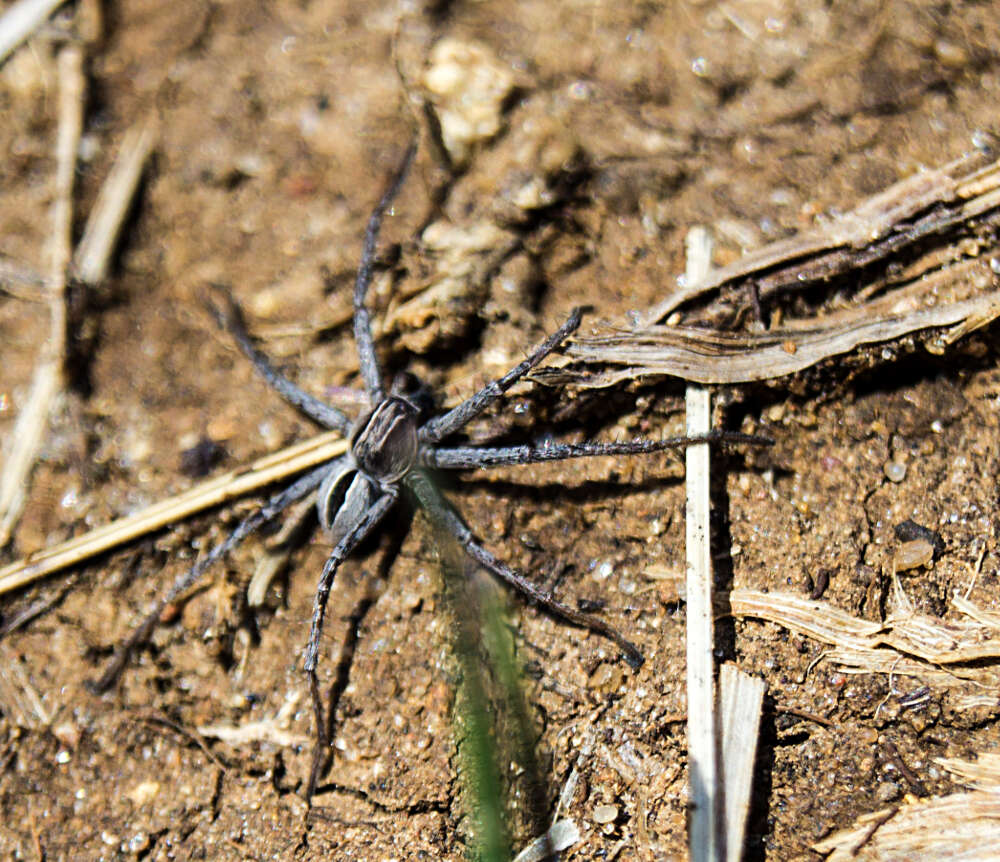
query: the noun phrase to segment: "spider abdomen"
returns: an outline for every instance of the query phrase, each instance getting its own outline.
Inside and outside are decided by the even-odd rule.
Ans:
[[[375,495],[370,479],[352,465],[348,458],[340,460],[329,473],[320,486],[317,499],[317,507],[320,524],[330,537],[332,542],[337,543],[355,527],[370,507]]]
[[[410,471],[416,462],[418,451],[418,410],[409,400],[393,394],[379,402],[371,412],[361,418],[352,436],[351,448],[354,459],[359,469],[375,480],[388,483],[397,482]]]

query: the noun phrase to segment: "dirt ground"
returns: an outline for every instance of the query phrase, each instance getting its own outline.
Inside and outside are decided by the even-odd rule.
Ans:
[[[316,430],[263,385],[199,301],[209,284],[230,286],[264,347],[304,389],[332,399],[357,382],[349,297],[366,215],[424,113],[412,94],[437,42],[476,45],[511,76],[498,132],[449,169],[427,140],[382,236],[397,278],[376,281],[373,300],[388,368],[415,372],[450,406],[516,362],[581,303],[591,319],[621,320],[661,299],[684,267],[684,235],[695,224],[713,231],[718,266],[860,200],[921,167],[946,163],[998,131],[1000,10],[996,4],[877,2],[561,3],[216,2],[129,0],[104,7],[103,38],[88,47],[89,94],[76,201],[82,225],[124,131],[149,111],[160,120],[156,152],[112,277],[77,310],[73,389],[60,403],[7,561],[187,489],[205,472],[181,456],[204,439],[223,447],[209,471],[244,464]],[[451,721],[453,671],[433,538],[422,516],[396,518],[341,569],[328,614],[320,672],[336,698],[334,757],[308,819],[302,797],[313,725],[301,664],[314,588],[330,543],[315,530],[270,589],[264,609],[248,611],[244,591],[267,539],[248,539],[155,634],[110,694],[95,696],[84,687],[165,587],[253,507],[251,499],[205,515],[2,600],[3,621],[43,598],[55,600],[48,612],[0,641],[0,656],[41,700],[21,709],[0,702],[0,856],[15,859],[460,859],[466,830]],[[683,468],[672,455],[466,473],[447,490],[470,526],[497,555],[573,600],[591,599],[647,653],[644,668],[633,674],[605,640],[553,620],[511,598],[510,609],[553,804],[575,767],[580,778],[567,810],[583,834],[563,859],[680,859],[685,854],[684,605],[668,572],[684,573]],[[872,591],[899,545],[892,528],[907,518],[939,532],[944,547],[932,566],[905,575],[909,598],[932,615],[980,569],[969,597],[984,609],[998,611],[995,497],[1000,384],[988,336],[945,355],[883,364],[866,376],[744,391],[720,422],[763,429],[777,440],[772,450],[727,455],[718,540],[729,552],[721,577],[736,586],[810,593],[829,576],[823,600],[860,617],[879,617]],[[997,748],[997,708],[958,709],[941,690],[914,698],[918,680],[844,673],[818,660],[823,647],[771,623],[720,620],[720,654],[769,684],[746,849],[748,859],[816,858],[811,843],[916,790],[942,794],[957,788],[933,760]],[[0,68],[0,253],[44,271],[55,135],[55,90],[49,44],[38,40]],[[477,441],[677,434],[682,387],[662,382],[581,396],[525,385],[468,431]],[[45,306],[0,294],[0,435],[9,438],[48,328]],[[472,234],[488,237],[465,278],[444,284],[437,264]],[[263,742],[196,741],[197,727],[266,725]],[[435,257],[427,229],[466,231]],[[906,463],[901,482],[887,478],[887,461]]]

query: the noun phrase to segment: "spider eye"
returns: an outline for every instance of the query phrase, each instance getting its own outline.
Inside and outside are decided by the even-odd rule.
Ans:
[[[339,469],[333,469],[320,486],[317,499],[318,516],[321,525],[328,533],[332,541],[336,544],[358,524],[373,502],[374,495],[370,481],[359,471],[348,463]]]

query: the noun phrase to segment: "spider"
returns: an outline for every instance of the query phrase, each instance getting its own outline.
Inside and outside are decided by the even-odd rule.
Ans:
[[[644,662],[641,651],[614,627],[594,616],[572,608],[495,557],[476,538],[429,477],[432,470],[464,470],[598,456],[649,453],[699,442],[771,443],[765,438],[717,430],[702,436],[619,442],[491,447],[440,445],[495,403],[509,389],[562,344],[581,324],[581,309],[575,309],[563,325],[504,376],[492,382],[451,410],[426,420],[412,399],[385,389],[365,301],[373,272],[376,244],[383,218],[405,179],[417,150],[414,142],[409,148],[368,220],[353,295],[353,331],[369,409],[354,421],[338,409],[308,394],[275,369],[250,338],[240,308],[229,293],[221,290],[223,308],[208,300],[209,310],[267,382],[287,401],[322,427],[339,430],[350,440],[347,454],[314,468],[265,502],[174,583],[117,651],[102,677],[91,686],[99,692],[111,687],[135,648],[149,637],[166,607],[192,586],[212,564],[292,504],[316,491],[319,522],[334,544],[320,576],[313,603],[311,626],[303,663],[308,682],[316,726],[316,745],[305,798],[311,800],[328,742],[328,729],[316,670],[325,611],[336,572],[343,561],[374,530],[406,490],[426,512],[435,526],[452,534],[473,560],[550,614],[613,640],[634,670]]]

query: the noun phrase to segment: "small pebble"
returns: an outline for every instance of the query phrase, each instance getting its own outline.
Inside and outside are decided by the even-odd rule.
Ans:
[[[138,832],[128,840],[128,851],[137,855],[148,849],[150,845],[150,836],[144,832]]]
[[[879,784],[876,790],[875,795],[878,802],[884,803],[889,802],[899,797],[900,793],[900,789],[899,785],[893,782],[887,781]]]
[[[79,744],[81,736],[81,731],[72,721],[66,721],[52,727],[52,732],[56,739],[65,746],[70,749],[75,749]]]
[[[914,540],[921,539],[933,545],[936,553],[941,553],[944,549],[944,543],[940,534],[936,531],[920,524],[910,518],[894,526],[894,535],[901,542],[908,542]]]
[[[152,780],[148,780],[140,783],[134,787],[131,791],[126,794],[136,807],[140,807],[152,801],[159,793],[161,788],[159,782]]]
[[[893,560],[896,572],[905,571],[932,563],[935,549],[931,543],[923,539],[916,539],[901,544],[897,550]]]
[[[886,476],[891,482],[897,483],[902,482],[906,475],[907,469],[905,464],[895,460],[891,460],[884,463],[883,469]]]
[[[472,148],[475,144],[493,137],[501,128],[504,103],[516,83],[514,73],[485,45],[446,37],[436,43],[431,50],[423,81],[437,110],[443,143],[454,162],[462,164],[468,160]]]
[[[618,816],[618,807],[610,804],[603,804],[595,807],[593,813],[592,818],[594,822],[602,825],[614,822]]]
[[[857,730],[855,736],[860,745],[874,745],[878,740],[878,732],[873,728],[862,728]]]
[[[934,51],[937,58],[943,66],[958,69],[965,67],[969,64],[969,56],[963,46],[956,42],[952,42],[944,39],[939,39],[934,44]]]
[[[618,664],[601,663],[588,678],[587,687],[592,690],[596,690],[607,694],[619,690],[623,683],[624,679],[623,671]]]

